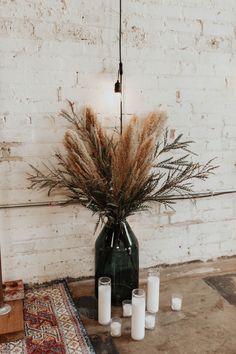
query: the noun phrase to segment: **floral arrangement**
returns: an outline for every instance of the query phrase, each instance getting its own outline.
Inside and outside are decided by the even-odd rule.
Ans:
[[[69,110],[62,110],[61,114],[72,126],[65,132],[64,141],[64,151],[55,153],[56,163],[50,167],[44,164],[44,172],[33,166],[29,178],[32,188],[46,188],[49,194],[54,190],[65,190],[69,202],[78,203],[98,215],[98,223],[107,219],[113,222],[118,223],[134,213],[150,208],[153,202],[158,202],[170,207],[174,202],[171,198],[172,194],[182,194],[191,196],[193,189],[193,180],[198,179],[205,180],[215,168],[211,160],[204,164],[192,161],[191,157],[192,153],[189,148],[193,141],[184,141],[181,134],[174,139],[169,139],[168,130],[163,131],[163,127],[166,117],[163,112],[149,114],[145,119],[141,120],[134,116],[124,128],[122,135],[110,132],[103,128],[98,120],[97,116],[91,108],[85,108],[83,113],[77,113],[73,103],[69,102]]]

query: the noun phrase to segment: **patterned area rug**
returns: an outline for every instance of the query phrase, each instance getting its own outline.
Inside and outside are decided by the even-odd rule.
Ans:
[[[25,339],[0,345],[0,353],[3,354],[88,354],[96,354],[92,346],[86,331],[80,319],[68,289],[66,282],[60,282],[38,287],[30,288],[25,291],[24,310],[25,332],[26,336]]]

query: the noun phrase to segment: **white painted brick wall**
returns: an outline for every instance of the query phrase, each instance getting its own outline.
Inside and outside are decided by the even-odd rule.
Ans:
[[[91,2],[83,0],[30,0],[0,0],[0,204],[47,200],[46,193],[29,191],[26,179],[29,163],[39,164],[51,158],[55,148],[59,148],[66,124],[56,113],[65,105],[65,98],[78,101],[79,105],[90,104],[95,108],[106,126],[114,125],[118,120],[118,103],[113,91],[118,65],[118,1],[99,0]],[[196,141],[195,148],[202,162],[217,155],[219,167],[217,174],[205,183],[196,183],[196,191],[235,189],[236,171],[236,122],[235,118],[236,104],[236,5],[235,0],[128,0],[123,2],[123,43],[125,100],[125,114],[141,114],[156,109],[167,110],[169,127]],[[71,207],[43,207],[0,210],[0,224],[4,277],[9,279],[22,278],[26,281],[43,281],[67,276],[76,277],[94,275],[94,243],[96,238],[93,234],[95,220],[84,208]],[[180,201],[176,206],[176,213],[155,206],[150,213],[130,217],[130,223],[140,241],[141,268],[163,263],[171,264],[199,259],[203,260],[236,254],[236,199],[234,195],[202,199],[196,202]]]

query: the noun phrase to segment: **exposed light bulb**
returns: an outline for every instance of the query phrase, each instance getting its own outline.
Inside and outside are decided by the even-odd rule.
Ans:
[[[119,80],[117,80],[114,86],[114,92],[117,93],[121,93],[122,89],[121,91],[121,84]]]

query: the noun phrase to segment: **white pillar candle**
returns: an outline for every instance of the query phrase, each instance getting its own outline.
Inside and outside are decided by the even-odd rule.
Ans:
[[[173,294],[171,300],[171,307],[173,311],[180,311],[182,308],[182,295],[178,294]]]
[[[154,270],[150,270],[148,273],[147,284],[147,310],[150,312],[154,312],[154,313],[158,312],[159,308],[159,302],[160,276],[158,271]]]
[[[110,329],[111,336],[116,337],[122,336],[121,335],[121,319],[119,318],[112,318],[111,322]]]
[[[142,289],[134,289],[132,293],[132,308],[131,329],[131,335],[132,339],[137,340],[141,340],[144,338],[145,334],[145,291]]]
[[[98,322],[103,325],[106,325],[110,323],[111,317],[111,279],[107,277],[101,277],[103,278],[99,278],[98,287]]]
[[[155,317],[156,317],[154,313],[151,313],[146,311],[145,316],[145,328],[148,329],[154,329],[155,327]]]

